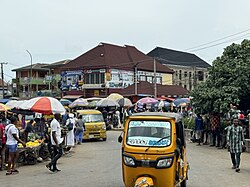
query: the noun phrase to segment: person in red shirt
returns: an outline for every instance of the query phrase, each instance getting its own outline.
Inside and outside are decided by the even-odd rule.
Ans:
[[[1,157],[0,170],[3,170],[4,165],[5,161],[5,155],[6,143],[5,130],[5,126],[2,122],[2,117],[0,120],[0,153]]]

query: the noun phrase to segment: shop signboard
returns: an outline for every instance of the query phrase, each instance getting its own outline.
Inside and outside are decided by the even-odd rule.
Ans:
[[[106,79],[106,87],[109,88],[125,88],[133,84],[134,82],[133,80],[134,72],[130,71],[120,70],[115,69],[111,69],[110,72],[110,78],[108,79]]]
[[[77,70],[75,71],[65,71],[61,72],[61,88],[63,91],[72,90],[79,90],[81,89],[81,85],[82,85],[84,81],[83,78],[84,80],[84,75],[82,70]]]

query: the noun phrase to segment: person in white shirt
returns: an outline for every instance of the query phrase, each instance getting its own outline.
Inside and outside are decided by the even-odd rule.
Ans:
[[[25,147],[26,146],[25,142],[24,142],[20,139],[19,138],[19,132],[17,128],[16,129],[17,122],[17,118],[13,116],[10,120],[10,124],[6,126],[5,131],[6,136],[7,134],[7,139],[6,143],[9,154],[8,161],[8,168],[6,174],[6,175],[10,175],[14,173],[19,173],[19,171],[15,168],[15,164],[18,156],[17,149],[17,144],[20,143]]]
[[[62,155],[63,154],[63,150],[62,146],[63,138],[61,136],[61,127],[59,121],[61,117],[61,115],[60,114],[56,114],[55,113],[54,118],[51,122],[50,127],[51,125],[51,141],[53,148],[53,157],[50,163],[45,166],[52,172],[55,172],[62,171],[57,168],[57,162]]]
[[[75,125],[75,123],[76,123],[74,118],[74,114],[70,113],[69,116],[69,117],[66,122],[66,126],[68,127],[67,140],[67,147],[69,148],[69,152],[74,145],[75,137],[74,133]]]

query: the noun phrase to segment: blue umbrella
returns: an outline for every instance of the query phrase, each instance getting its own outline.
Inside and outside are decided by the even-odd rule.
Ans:
[[[184,103],[190,103],[190,99],[188,98],[179,98],[175,100],[174,103],[177,107]]]
[[[161,101],[157,102],[155,105],[154,103],[154,107],[161,108],[165,108],[170,107],[171,103],[170,103],[166,101]]]

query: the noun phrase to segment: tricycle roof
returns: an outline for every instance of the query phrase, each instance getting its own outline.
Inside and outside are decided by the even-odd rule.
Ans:
[[[175,118],[176,122],[178,122],[182,120],[182,115],[178,114],[179,113],[167,112],[142,112],[140,113],[135,113],[131,116],[151,116],[158,117],[156,116],[171,118]]]

